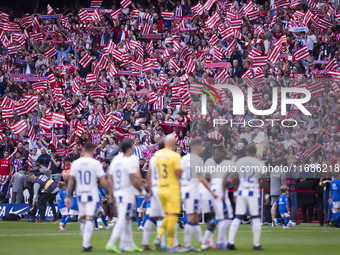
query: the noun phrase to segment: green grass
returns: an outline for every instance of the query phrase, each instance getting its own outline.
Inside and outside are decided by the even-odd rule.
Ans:
[[[280,227],[262,226],[261,245],[268,250],[264,251],[252,251],[252,234],[250,225],[241,225],[235,241],[237,251],[209,250],[201,253],[218,255],[227,253],[246,254],[262,253],[269,254],[283,254],[287,255],[296,254],[316,254],[320,255],[327,254],[339,254],[340,248],[340,229],[325,227],[321,227],[317,224],[302,224],[285,230]],[[42,254],[51,255],[56,254],[60,255],[77,254],[81,254],[81,244],[82,242],[79,230],[79,223],[69,223],[65,232],[59,231],[58,227],[58,223],[30,223],[22,221],[18,222],[4,222],[0,221],[0,254],[9,255],[13,254],[18,255],[38,255]],[[91,241],[94,254],[109,254],[104,248],[110,236],[112,230],[103,229],[98,231],[94,231]],[[133,227],[135,244],[140,245],[142,240],[142,231],[137,231],[137,227],[134,222]],[[183,245],[183,231],[181,228],[178,235],[179,241]],[[150,240],[150,245],[157,231],[153,229]],[[192,245],[198,248],[199,246],[194,236]],[[157,254],[156,250],[151,252],[143,252],[143,254]],[[201,229],[206,229],[203,225]],[[215,242],[217,232],[215,232]]]

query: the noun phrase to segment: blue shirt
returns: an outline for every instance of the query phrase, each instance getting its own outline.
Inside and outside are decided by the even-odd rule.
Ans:
[[[57,195],[58,207],[60,209],[66,207],[64,201],[64,200],[67,196],[67,194],[66,190],[59,190]]]
[[[332,192],[332,198],[333,202],[340,202],[340,179],[337,179],[333,180],[330,184],[330,188]]]
[[[279,205],[279,212],[280,214],[287,213],[288,213],[287,210],[286,205],[289,205],[288,197],[284,194],[281,194],[277,199],[275,202]]]

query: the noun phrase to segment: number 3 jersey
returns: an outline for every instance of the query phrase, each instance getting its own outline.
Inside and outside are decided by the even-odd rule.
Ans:
[[[98,187],[97,182],[100,177],[106,176],[99,161],[92,158],[87,157],[83,157],[78,159],[73,162],[71,166],[70,175],[74,177],[76,181],[76,190],[77,198],[78,202],[89,202],[93,201],[95,202],[99,202]]]
[[[179,192],[179,184],[177,180],[176,174],[176,170],[181,168],[179,163],[181,158],[181,157],[178,153],[168,149],[162,149],[158,151],[154,155],[156,159],[155,161],[159,179],[159,190],[165,189],[178,190]]]
[[[121,154],[115,157],[110,165],[109,174],[112,175],[114,187],[113,188],[113,193],[117,202],[121,201],[126,202],[134,202],[135,198],[135,189],[130,180],[130,174],[136,174],[139,167],[139,162],[138,158],[134,155],[127,157]]]

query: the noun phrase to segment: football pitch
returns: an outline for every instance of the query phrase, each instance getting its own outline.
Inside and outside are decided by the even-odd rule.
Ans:
[[[263,254],[329,254],[339,254],[340,250],[340,229],[327,227],[321,227],[317,224],[300,224],[299,226],[291,227],[288,230],[281,227],[262,226],[261,245],[267,250],[263,251],[252,251],[252,238],[251,225],[241,225],[235,241],[236,251],[220,250],[214,250],[202,251],[201,253],[218,255],[226,253],[245,254],[264,253]],[[67,231],[60,231],[58,228],[58,223],[31,223],[23,221],[17,222],[6,222],[0,221],[0,254],[9,255],[13,254],[18,255],[56,254],[60,255],[77,254],[81,254],[81,245],[82,241],[79,229],[79,223],[71,223],[67,224]],[[91,242],[94,254],[111,254],[104,249],[112,230],[100,229],[102,230],[94,230]],[[134,242],[140,247],[142,239],[142,231],[137,231],[137,224],[133,223]],[[183,229],[179,229],[178,238],[180,243],[183,245]],[[156,230],[153,226],[150,241],[151,246],[154,247],[152,242],[156,234]],[[199,248],[199,245],[194,236],[192,246]],[[154,254],[159,253],[156,251],[149,251],[142,254]],[[216,240],[217,231],[215,231],[215,236],[214,240]],[[206,225],[202,225],[203,232]]]

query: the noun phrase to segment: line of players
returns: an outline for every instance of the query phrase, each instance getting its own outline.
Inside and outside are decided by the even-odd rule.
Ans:
[[[110,251],[118,253],[122,251],[139,251],[151,249],[149,245],[149,238],[152,226],[155,222],[159,233],[154,241],[157,248],[165,249],[164,231],[168,231],[168,252],[199,251],[190,245],[193,233],[201,245],[201,249],[208,249],[213,242],[213,232],[217,225],[218,232],[216,248],[235,250],[234,240],[241,222],[247,211],[252,219],[253,245],[253,250],[263,250],[260,244],[261,228],[259,209],[260,192],[259,187],[259,181],[261,177],[265,196],[265,204],[269,203],[268,187],[265,174],[255,171],[251,171],[237,174],[239,178],[234,178],[234,199],[236,203],[234,219],[230,225],[233,213],[226,186],[226,180],[232,176],[224,175],[221,179],[211,175],[211,186],[205,177],[198,174],[197,178],[192,178],[193,169],[197,166],[214,166],[218,164],[222,166],[236,165],[236,170],[245,167],[259,169],[263,162],[255,158],[256,148],[252,146],[247,148],[246,155],[235,162],[226,158],[225,151],[221,148],[217,148],[214,156],[205,162],[198,155],[202,154],[203,146],[202,141],[196,140],[190,144],[190,153],[182,158],[178,157],[172,162],[166,153],[160,153],[164,145],[160,142],[160,149],[150,161],[150,167],[147,177],[147,181],[151,186],[151,191],[149,195],[142,189],[138,158],[133,153],[133,144],[131,139],[124,139],[122,143],[122,153],[115,157],[111,164],[106,178],[99,162],[92,158],[93,154],[93,145],[87,143],[84,148],[84,156],[73,163],[71,167],[67,196],[64,200],[66,206],[70,208],[72,195],[75,187],[77,202],[81,219],[81,231],[83,238],[83,251],[92,251],[90,240],[93,229],[93,221],[97,208],[99,200],[97,181],[99,180],[102,187],[106,191],[108,203],[112,205],[114,196],[118,212],[118,218],[117,223],[114,227],[110,238],[105,248]],[[176,194],[169,194],[164,199],[164,186],[160,182],[172,177],[172,182],[178,182],[181,186],[181,200],[183,201],[188,218],[184,228],[184,248],[177,247],[178,243],[177,237],[170,224],[176,216],[177,207],[172,214],[166,199],[173,201],[178,199]],[[148,211],[143,233],[142,249],[136,246],[133,240],[133,234],[130,221],[136,201],[136,195],[143,195],[150,200],[150,207]],[[198,224],[198,205],[200,191],[204,188],[211,197],[211,202],[208,207],[213,208],[214,216],[203,236],[201,228]],[[277,201],[281,214],[286,213],[285,217],[289,218],[287,206]],[[168,152],[174,139],[167,136],[165,142]],[[174,169],[173,173],[166,171],[167,166]],[[121,244],[117,248],[116,243],[119,238]],[[162,167],[159,166],[159,162],[163,162]],[[229,230],[228,241],[227,236],[228,226]],[[281,201],[286,202],[283,196]],[[287,190],[283,190],[284,195]],[[65,225],[66,218],[62,226]],[[177,180],[173,180],[177,176]]]

